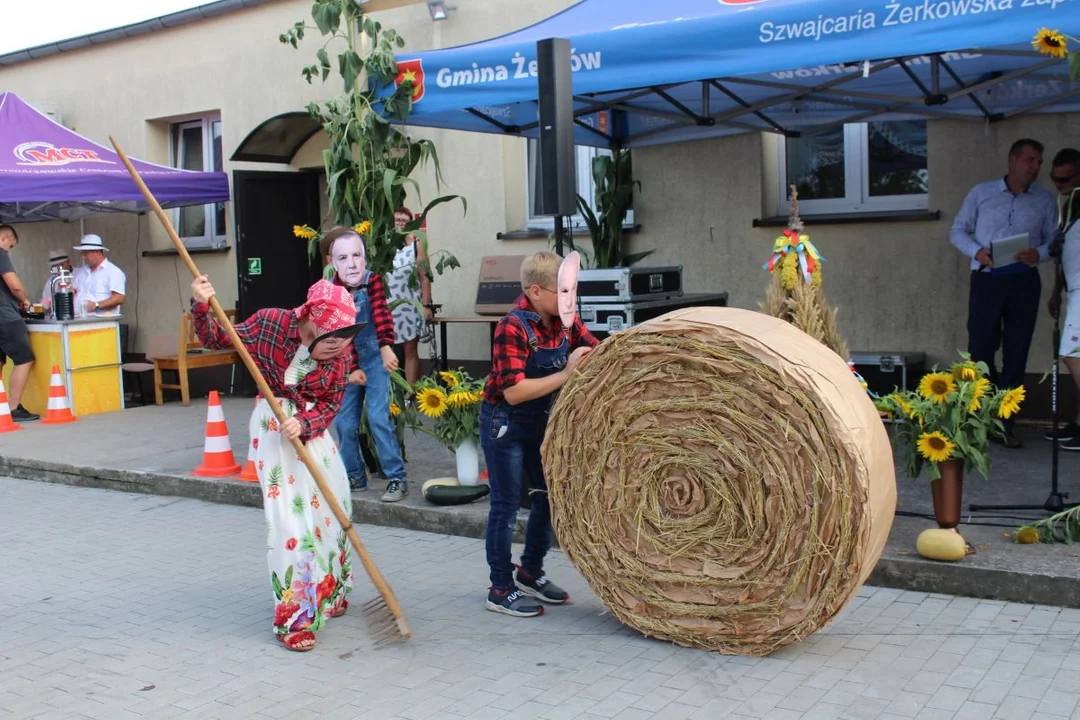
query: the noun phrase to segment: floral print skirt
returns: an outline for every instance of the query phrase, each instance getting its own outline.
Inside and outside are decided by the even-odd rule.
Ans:
[[[249,457],[254,461],[262,490],[268,535],[267,556],[275,610],[272,630],[279,634],[302,630],[317,631],[323,627],[333,607],[341,607],[352,588],[352,566],[349,540],[292,445],[280,432],[279,424],[267,402],[260,398],[251,417]],[[351,515],[351,498],[347,475],[336,445],[327,432],[308,441],[306,446],[314,461],[320,464],[330,489],[346,513]],[[290,417],[296,411],[290,402],[282,401],[283,408]]]

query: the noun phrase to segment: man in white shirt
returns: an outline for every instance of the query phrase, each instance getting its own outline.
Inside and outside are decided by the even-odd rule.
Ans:
[[[1060,328],[1061,332],[1059,351],[1061,358],[1078,388],[1080,388],[1080,222],[1080,190],[1080,152],[1072,148],[1064,148],[1053,159],[1050,177],[1062,198],[1062,217],[1058,227],[1062,234],[1052,249],[1061,260],[1060,273],[1055,273],[1056,281],[1048,305],[1050,316],[1057,318],[1061,311],[1062,294],[1066,294],[1066,313]],[[1058,430],[1059,448],[1080,452],[1080,415]],[[1048,439],[1053,439],[1053,431],[1049,430],[1044,436]]]
[[[120,307],[125,301],[126,275],[106,258],[108,251],[99,235],[90,234],[83,237],[81,243],[73,248],[81,252],[84,264],[75,271],[73,280],[76,291],[76,305],[82,310],[82,314],[111,315],[120,315]]]

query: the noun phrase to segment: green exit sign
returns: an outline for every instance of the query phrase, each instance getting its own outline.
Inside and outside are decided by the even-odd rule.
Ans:
[[[251,276],[257,276],[262,274],[262,265],[261,258],[249,258],[247,261],[247,273]]]

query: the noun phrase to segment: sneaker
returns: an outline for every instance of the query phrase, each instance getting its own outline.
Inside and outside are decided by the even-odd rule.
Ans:
[[[1058,446],[1060,449],[1070,451],[1080,451],[1080,435],[1076,436],[1077,437],[1059,441]]]
[[[1080,426],[1075,422],[1071,422],[1066,425],[1058,428],[1057,437],[1058,441],[1065,441],[1080,437]],[[1054,440],[1054,432],[1052,428],[1044,434],[1044,438],[1050,440]]]
[[[387,503],[398,502],[408,495],[408,489],[407,482],[402,480],[390,480],[386,490],[379,500]]]
[[[352,478],[349,479],[350,490],[355,491],[364,491],[368,489],[368,485],[367,478],[365,477],[360,479]]]
[[[525,573],[519,565],[515,577],[515,584],[525,594],[551,604],[561,604],[569,600],[569,594],[551,582],[543,575],[534,578]]]
[[[16,422],[26,422],[39,420],[40,416],[27,410],[21,405],[21,404],[11,411],[12,419]]]
[[[511,590],[497,591],[491,587],[484,607],[490,611],[518,617],[534,617],[544,614],[543,606],[531,600],[520,590]]]

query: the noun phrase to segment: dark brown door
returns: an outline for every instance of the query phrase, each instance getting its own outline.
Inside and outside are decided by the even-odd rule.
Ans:
[[[294,237],[293,226],[306,224],[316,228],[320,225],[318,174],[309,172],[234,171],[236,221],[239,318],[244,319],[260,309],[269,307],[292,308],[304,303],[309,286],[319,278],[320,264],[313,266],[308,262],[307,241]]]

